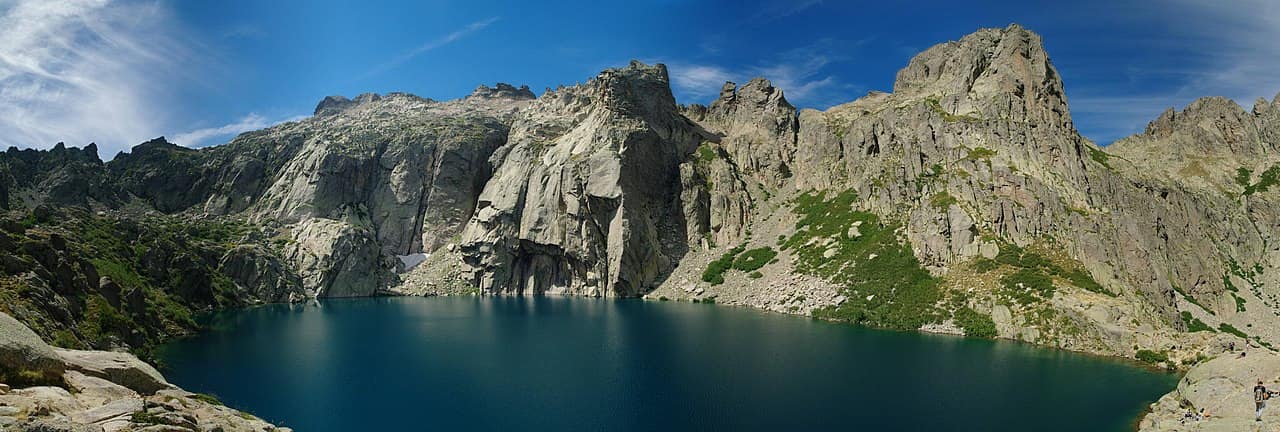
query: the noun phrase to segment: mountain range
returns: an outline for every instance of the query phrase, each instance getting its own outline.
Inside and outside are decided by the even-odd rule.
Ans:
[[[1075,130],[1063,84],[1038,35],[1017,25],[977,32],[924,50],[897,73],[892,94],[876,92],[824,111],[795,108],[767,78],[726,84],[710,105],[680,105],[673,96],[666,66],[636,63],[602,72],[585,83],[534,94],[528,87],[482,86],[461,100],[437,101],[403,93],[326,97],[308,118],[241,135],[225,145],[191,150],[157,137],[103,163],[95,147],[10,150],[0,155],[0,209],[6,213],[0,236],[0,307],[59,347],[145,351],[162,340],[199,329],[191,313],[256,303],[376,295],[563,295],[681,300],[735,304],[884,328],[1012,339],[1078,351],[1127,357],[1170,369],[1196,369],[1142,426],[1157,430],[1162,415],[1172,416],[1221,370],[1212,359],[1229,343],[1258,346],[1257,361],[1275,362],[1272,345],[1280,342],[1278,289],[1280,194],[1280,96],[1247,109],[1226,98],[1210,97],[1162,114],[1141,133],[1101,148]]]

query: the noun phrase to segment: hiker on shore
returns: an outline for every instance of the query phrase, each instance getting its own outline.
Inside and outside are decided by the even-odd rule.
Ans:
[[[1266,405],[1266,401],[1276,393],[1270,391],[1263,385],[1263,381],[1259,380],[1254,388],[1255,410],[1255,421],[1261,421],[1262,413]]]

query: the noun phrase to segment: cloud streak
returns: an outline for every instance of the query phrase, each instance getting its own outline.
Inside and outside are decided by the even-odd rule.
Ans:
[[[1190,0],[1164,0],[1159,7],[1135,8],[1141,12],[1133,21],[1167,30],[1165,34],[1146,42],[1147,48],[1160,52],[1155,64],[1136,64],[1126,76],[1131,84],[1146,85],[1155,89],[1125,94],[1109,84],[1085,89],[1070,100],[1072,112],[1085,132],[1102,144],[1142,131],[1146,124],[1168,108],[1181,108],[1198,98],[1208,96],[1225,96],[1249,109],[1257,98],[1272,99],[1280,89],[1280,46],[1274,42],[1280,39],[1280,3],[1268,0],[1240,0],[1213,2]]]
[[[474,22],[462,28],[437,39],[427,42],[411,50],[405,52],[389,61],[379,65],[365,74],[360,78],[366,78],[387,72],[427,52],[443,47],[488,27],[500,19],[500,17],[492,17]]]
[[[844,83],[828,72],[828,66],[844,59],[829,53],[836,51],[836,45],[845,50],[861,45],[867,41],[860,41],[849,44],[838,44],[831,40],[824,40],[811,45],[788,51],[777,57],[776,61],[735,70],[712,64],[697,64],[674,62],[668,64],[674,89],[681,94],[694,99],[703,100],[717,96],[722,85],[728,80],[741,84],[755,77],[766,77],[775,86],[782,89],[789,101],[800,106],[823,108],[850,101],[852,91],[860,87]]]
[[[172,19],[160,3],[137,3],[115,4],[108,0],[69,0],[63,1],[19,0],[0,3],[0,131],[0,146],[47,148],[60,141],[79,146],[95,141],[109,154],[158,134],[158,124],[167,116],[161,96],[166,84],[183,75],[177,65],[193,66],[196,62],[180,38],[167,28]]]
[[[229,139],[241,133],[263,129],[277,124],[300,120],[309,117],[304,115],[295,116],[280,120],[270,120],[256,113],[251,113],[234,122],[221,126],[198,129],[174,135],[167,140],[173,143],[187,147],[195,148],[223,143],[216,138]]]

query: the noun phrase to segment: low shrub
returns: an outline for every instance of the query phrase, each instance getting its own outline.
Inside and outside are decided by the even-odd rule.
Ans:
[[[998,334],[993,319],[988,315],[982,314],[968,307],[964,307],[955,312],[954,317],[956,324],[964,330],[966,336],[981,338],[995,338]]]
[[[1135,356],[1136,359],[1145,363],[1152,364],[1156,364],[1166,362],[1168,361],[1168,356],[1166,352],[1160,351],[1160,352],[1148,350],[1138,350]]]

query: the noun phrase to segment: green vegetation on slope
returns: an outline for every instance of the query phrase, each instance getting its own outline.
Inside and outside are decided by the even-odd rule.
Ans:
[[[716,260],[711,262],[702,274],[702,281],[717,285],[724,283],[724,273],[730,270],[736,270],[749,273],[748,277],[755,279],[764,276],[756,271],[773,261],[778,253],[769,246],[749,250],[745,250],[746,244],[731,249]]]
[[[1226,323],[1219,324],[1219,330],[1226,333],[1238,336],[1245,339],[1249,339],[1249,336],[1243,332],[1231,325]]]
[[[1183,311],[1180,314],[1182,320],[1186,326],[1188,332],[1199,332],[1203,331],[1214,332],[1213,329],[1202,321],[1192,316],[1191,312]]]
[[[794,211],[802,217],[796,224],[797,232],[783,244],[783,248],[791,250],[796,259],[795,267],[798,272],[817,276],[840,285],[847,300],[840,305],[823,308],[813,312],[816,317],[893,329],[914,330],[927,323],[938,322],[940,314],[935,305],[940,297],[938,281],[925,270],[915,257],[910,247],[898,239],[898,224],[882,223],[875,214],[853,210],[853,205],[858,198],[855,191],[845,191],[836,196],[828,197],[826,192],[806,193],[796,198]]]
[[[1168,361],[1168,354],[1162,351],[1158,352],[1149,350],[1138,350],[1135,356],[1138,360],[1152,365]]]
[[[740,245],[729,250],[717,260],[711,262],[702,274],[702,281],[717,285],[724,283],[723,274],[727,271],[732,268],[735,257],[745,249],[745,245]]]
[[[745,272],[752,272],[763,267],[776,257],[777,253],[770,247],[763,247],[749,250],[748,250],[739,255],[734,261],[733,266],[734,269]]]
[[[1091,159],[1109,169],[1113,169],[1112,168],[1109,163],[1110,155],[1104,152],[1103,150],[1091,146],[1087,148],[1089,150]]]
[[[1270,166],[1263,172],[1257,182],[1251,184],[1252,173],[1249,169],[1242,167],[1237,169],[1236,182],[1244,188],[1243,195],[1248,196],[1260,192],[1265,192],[1271,187],[1280,181],[1280,164]]]
[[[57,210],[41,207],[15,219],[0,218],[0,304],[0,309],[28,325],[45,339],[60,347],[87,349],[109,349],[126,348],[146,358],[151,347],[177,335],[188,334],[199,327],[193,317],[200,311],[242,305],[235,284],[218,270],[219,262],[229,249],[235,247],[248,229],[239,223],[214,221],[193,222],[177,217],[155,216],[137,220],[102,216],[73,208]]]
[[[940,101],[936,98],[929,98],[925,100],[930,109],[942,117],[945,122],[952,122],[977,123],[982,121],[982,119],[971,115],[958,115],[947,111],[941,106]]]
[[[966,307],[958,309],[954,314],[954,319],[956,324],[964,330],[966,336],[985,338],[994,338],[998,335],[996,329],[995,324],[990,315],[983,314]]]
[[[1001,242],[997,256],[992,260],[980,259],[975,262],[974,267],[978,272],[985,273],[1004,266],[1014,270],[1000,278],[1003,289],[998,293],[1002,296],[1009,298],[1022,305],[1028,305],[1052,298],[1054,291],[1054,277],[1059,278],[1079,288],[1112,297],[1117,295],[1102,287],[1079,263],[1060,259],[1056,262],[1043,255],[1008,242]]]
[[[710,162],[714,160],[718,157],[718,153],[712,146],[710,142],[704,142],[697,149],[698,153],[698,157],[701,162],[705,163]]]

